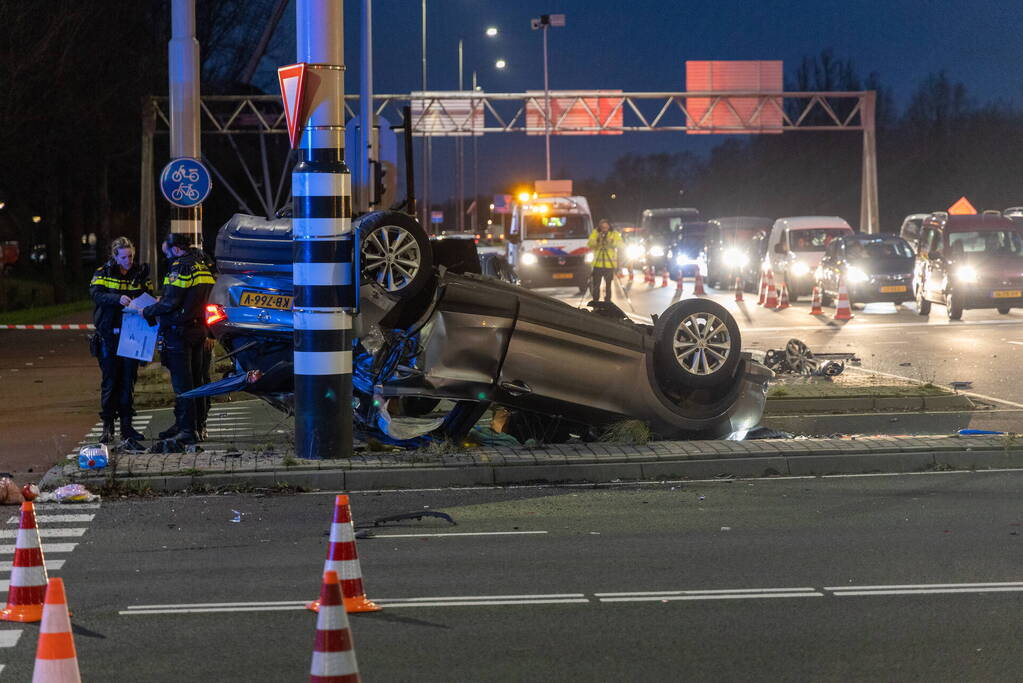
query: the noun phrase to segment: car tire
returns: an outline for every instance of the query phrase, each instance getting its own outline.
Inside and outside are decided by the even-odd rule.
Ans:
[[[963,312],[963,306],[958,296],[956,296],[953,292],[949,292],[946,296],[945,302],[948,319],[951,321],[957,321],[961,319]]]
[[[741,340],[738,325],[724,307],[707,299],[693,298],[679,301],[668,307],[656,321],[654,357],[656,374],[674,388],[690,389],[709,388],[727,381],[732,375],[741,357]]]
[[[999,314],[1003,315],[1007,315],[1011,312],[1011,307],[1005,306],[1001,306],[1003,307],[997,307],[997,310]]]
[[[916,306],[918,315],[922,316],[926,316],[930,314],[931,306],[931,302],[925,298],[924,292],[922,283],[916,287]]]
[[[401,299],[409,298],[419,292],[429,281],[433,270],[433,255],[428,236],[418,221],[406,214],[393,211],[384,211],[371,214],[362,220],[358,227],[358,241],[360,249],[360,264],[363,283],[375,282],[391,295]]]

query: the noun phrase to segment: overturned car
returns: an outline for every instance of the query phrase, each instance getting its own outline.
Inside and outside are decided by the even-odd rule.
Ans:
[[[483,274],[474,258],[437,250],[413,218],[398,212],[375,212],[353,221],[361,253],[360,314],[357,318],[353,366],[353,389],[357,420],[375,426],[380,399],[400,399],[407,413],[429,409],[444,399],[456,402],[439,433],[460,438],[492,404],[543,422],[546,440],[594,436],[610,425],[631,418],[646,422],[654,435],[664,438],[721,438],[753,428],[760,421],[771,371],[742,352],[739,328],[725,308],[705,299],[687,299],[673,304],[650,325],[634,323],[612,304],[584,310]],[[220,229],[215,253],[220,274],[207,310],[207,324],[234,361],[234,373],[195,392],[205,394],[243,389],[290,411],[293,388],[291,221],[236,215]]]

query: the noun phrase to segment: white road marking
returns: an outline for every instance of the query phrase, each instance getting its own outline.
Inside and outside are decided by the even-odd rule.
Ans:
[[[35,510],[56,510],[69,511],[72,509],[78,510],[83,509],[99,509],[102,503],[70,503],[48,502],[46,503],[34,503]]]
[[[503,531],[501,532],[465,532],[443,533],[402,534],[373,534],[371,538],[409,538],[432,537],[469,536],[490,536],[513,535],[547,534],[547,531]]]
[[[655,591],[593,593],[597,597],[632,597],[677,595],[732,594],[767,593],[783,593],[817,591],[815,587],[795,587],[793,588],[770,588],[691,590]]]
[[[95,516],[94,514],[51,515],[42,514],[36,516],[37,523],[45,522],[46,523],[74,523],[91,522]],[[7,524],[15,524],[19,523],[19,516],[13,516],[7,520]]]
[[[577,599],[545,599],[478,601],[444,602],[407,602],[389,603],[385,605],[387,609],[417,607],[447,607],[470,606],[491,606],[524,605],[567,604],[587,604],[591,601],[585,597]]]
[[[851,331],[869,331],[881,329],[894,329],[912,327],[927,327],[947,329],[951,328],[960,329],[975,326],[1010,325],[1018,325],[1023,324],[1023,320],[988,320],[990,321],[954,322],[913,322],[856,324],[834,325],[828,324],[767,327],[748,327],[740,326],[740,330],[744,334],[752,332],[820,331],[844,332]]]
[[[132,615],[175,614],[212,613],[227,612],[242,612],[273,611],[306,610],[305,603],[287,606],[266,606],[244,607],[214,608],[175,609],[157,610],[118,611],[118,615]]]
[[[45,566],[48,571],[57,571],[62,569],[66,561],[63,559],[44,559]],[[0,561],[0,571],[10,571],[13,567],[13,561]],[[49,548],[44,545],[43,550],[44,556],[48,549]]]
[[[15,647],[22,633],[22,630],[0,630],[0,648],[8,648]]]
[[[566,594],[540,594],[506,595],[462,596],[443,596],[391,599],[374,599],[375,602],[385,603],[402,602],[442,602],[491,601],[518,600],[553,599],[582,598],[586,597],[584,593],[568,593]]]
[[[642,596],[611,598],[599,598],[600,603],[687,601],[714,600],[757,599],[816,597],[824,597],[824,593],[814,592],[762,593],[733,593],[717,594],[709,593],[689,595],[672,595],[668,594],[657,596]]]
[[[1023,346],[1023,342],[1015,341],[1009,341],[1006,343],[1013,345],[1019,345]]]
[[[87,528],[48,528],[44,527],[38,529],[41,538],[75,537],[79,537],[83,536]],[[0,529],[0,538],[17,538],[18,529]]]
[[[4,593],[8,592],[9,588],[9,580],[3,578],[0,582],[0,593]]]
[[[53,543],[44,545],[43,550],[44,554],[49,553],[64,553],[71,552],[77,547],[78,543]],[[14,553],[15,549],[15,545],[0,545],[0,553]]]
[[[905,590],[928,589],[967,589],[997,587],[1011,587],[1023,589],[1023,582],[990,582],[988,583],[956,583],[934,584],[908,584],[886,585],[842,586],[825,586],[824,590],[836,592],[874,590]]]
[[[1012,406],[1016,408],[1023,408],[1023,404],[974,392],[964,391],[959,391],[960,394],[970,397],[979,398],[983,400],[992,401]],[[862,367],[852,366],[847,366],[847,369],[875,374],[908,381],[919,384],[924,383],[917,379],[903,376]]]

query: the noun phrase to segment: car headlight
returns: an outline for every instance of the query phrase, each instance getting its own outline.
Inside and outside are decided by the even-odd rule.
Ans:
[[[584,262],[587,263],[592,263],[594,260],[594,253],[592,252],[587,252],[584,256]]]
[[[658,245],[654,245],[649,248],[648,253],[651,256],[657,257],[664,256],[665,252],[664,248]]]
[[[626,255],[628,259],[632,260],[640,258],[644,255],[644,250],[642,246],[633,244],[634,245],[629,245],[626,249]]]
[[[850,266],[847,270],[846,276],[849,283],[854,284],[866,282],[869,278],[866,272],[855,266]]]
[[[521,261],[524,266],[529,266],[534,265],[538,262],[538,258],[535,254],[527,252],[522,255]]]
[[[790,267],[791,272],[793,276],[799,277],[807,275],[810,271],[810,267],[806,263],[799,261],[793,263]]]
[[[966,265],[958,268],[956,272],[957,279],[962,282],[971,283],[977,282],[978,278],[978,272],[974,267]]]
[[[679,265],[685,265],[689,263],[689,258],[684,254],[680,254],[675,257],[675,262]]]
[[[749,260],[748,254],[738,249],[730,248],[723,253],[723,259],[726,266],[733,267],[744,267],[748,264]]]

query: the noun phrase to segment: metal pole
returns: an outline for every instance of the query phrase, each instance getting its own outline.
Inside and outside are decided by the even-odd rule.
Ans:
[[[457,151],[457,168],[458,202],[458,211],[457,228],[460,232],[464,230],[464,144],[462,136],[458,135],[455,139]],[[460,92],[463,91],[463,40],[460,38],[458,42],[458,88]]]
[[[879,214],[877,180],[876,147],[876,124],[875,120],[876,106],[876,91],[867,91],[861,101],[861,117],[863,125],[863,161],[861,195],[861,207],[860,230],[869,234],[877,234],[879,230]]]
[[[550,141],[550,101],[548,71],[548,45],[547,40],[549,25],[544,24],[543,29],[543,50],[545,105],[545,137],[546,159],[546,179],[551,180]]]
[[[430,216],[430,176],[432,149],[432,139],[424,130],[423,145],[423,190],[422,194],[423,214],[423,227],[429,233],[431,229]],[[424,109],[426,105],[425,94],[427,90],[427,23],[426,0],[422,0],[422,17],[421,21],[422,31],[422,91],[424,95]],[[423,120],[424,125],[426,120],[424,115]]]
[[[361,211],[368,211],[372,210],[373,182],[371,175],[371,135],[375,121],[372,103],[373,93],[372,70],[372,0],[362,0],[361,73],[360,86],[360,115],[359,146],[357,158],[359,183],[358,192],[358,204]]]
[[[138,262],[149,263],[154,280],[159,265],[158,254],[158,242],[155,217],[154,160],[153,140],[156,124],[156,107],[152,98],[147,98],[143,106],[140,189],[140,232]]]
[[[475,130],[475,115],[470,119],[473,123],[472,127],[473,155],[473,199],[476,203],[472,216],[471,225],[473,233],[478,233],[479,198],[478,185],[478,137]],[[475,93],[477,88],[477,74],[475,70],[472,73],[472,83],[473,93]],[[476,106],[475,101],[472,106]]]
[[[199,64],[199,44],[195,37],[195,15],[194,0],[172,0],[172,37],[168,45],[170,128],[170,155],[171,159],[185,157],[201,160]],[[170,226],[171,232],[190,234],[193,245],[202,247],[201,206],[188,208],[172,207]]]
[[[297,457],[316,459],[350,457],[352,450],[352,315],[357,308],[358,287],[353,265],[356,247],[351,224],[351,177],[344,161],[344,127],[343,0],[296,0],[297,61],[308,63],[304,101],[304,122],[299,159],[292,174],[293,198],[295,444]]]

